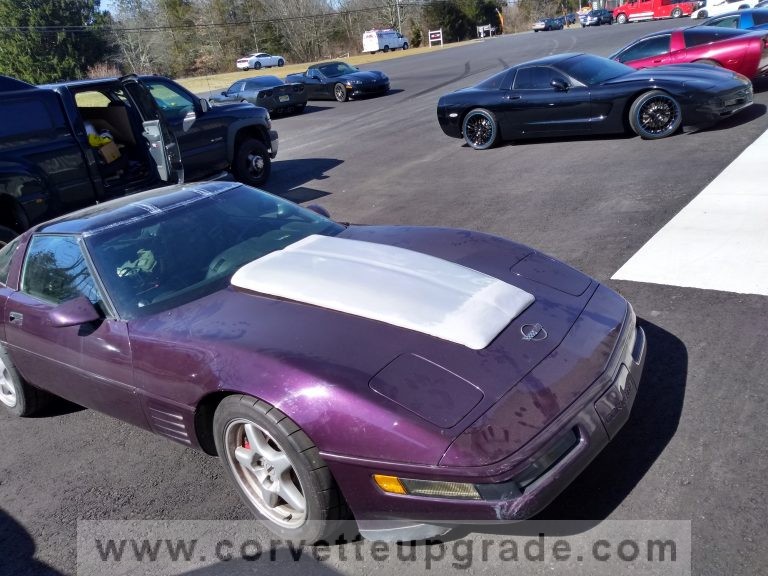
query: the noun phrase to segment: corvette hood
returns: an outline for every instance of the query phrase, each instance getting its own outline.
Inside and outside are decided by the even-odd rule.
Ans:
[[[239,288],[301,302],[382,322],[427,334],[477,350],[485,348],[505,327],[534,301],[533,295],[512,285],[472,269],[435,257],[402,248],[363,241],[317,235],[312,235],[281,250],[273,252],[244,266],[233,275],[232,284]]]
[[[365,83],[371,83],[383,81],[383,76],[380,72],[374,71],[359,71],[332,78],[335,80],[340,80],[344,81],[351,80],[357,80],[362,81]]]

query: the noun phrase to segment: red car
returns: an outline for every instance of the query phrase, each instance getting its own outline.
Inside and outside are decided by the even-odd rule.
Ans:
[[[637,69],[680,63],[701,63],[724,67],[752,78],[768,74],[768,31],[747,31],[727,28],[699,26],[654,33],[643,37],[614,53],[609,57]]]

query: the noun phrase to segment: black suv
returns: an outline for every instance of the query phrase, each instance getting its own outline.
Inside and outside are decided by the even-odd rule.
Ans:
[[[132,76],[52,84],[37,87],[0,75],[0,246],[35,223],[93,203],[174,182],[214,177],[230,170],[238,180],[257,187],[267,181],[279,142],[266,109],[247,104],[213,107],[170,79],[158,76]]]

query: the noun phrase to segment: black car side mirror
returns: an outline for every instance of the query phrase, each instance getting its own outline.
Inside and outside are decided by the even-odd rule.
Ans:
[[[557,91],[568,91],[569,85],[564,79],[556,78],[551,81],[551,86]]]

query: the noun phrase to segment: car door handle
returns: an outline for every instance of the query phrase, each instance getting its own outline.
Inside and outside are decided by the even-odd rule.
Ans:
[[[504,99],[509,100],[514,100],[521,99],[521,97],[519,96],[506,95],[505,97],[504,95]]]
[[[9,319],[10,323],[17,325],[21,325],[23,321],[23,314],[16,312],[11,311],[9,314]]]

